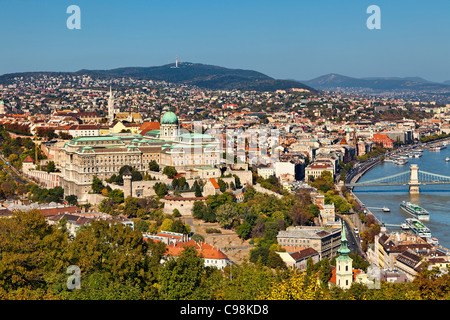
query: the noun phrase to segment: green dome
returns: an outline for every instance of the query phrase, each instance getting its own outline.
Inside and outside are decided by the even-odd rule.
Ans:
[[[178,119],[174,112],[168,111],[163,116],[161,120],[161,124],[178,124]]]

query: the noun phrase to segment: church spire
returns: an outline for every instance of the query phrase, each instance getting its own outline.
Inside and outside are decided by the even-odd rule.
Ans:
[[[110,123],[112,123],[114,119],[114,112],[115,114],[114,106],[114,102],[112,90],[111,85],[110,87],[108,103],[108,119]]]
[[[350,254],[350,250],[348,247],[348,242],[346,234],[346,230],[345,225],[343,219],[342,220],[342,224],[341,241],[341,245],[339,249],[338,248],[338,253],[342,256],[348,256],[349,252]]]

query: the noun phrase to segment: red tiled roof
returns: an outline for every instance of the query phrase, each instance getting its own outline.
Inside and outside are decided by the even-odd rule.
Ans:
[[[28,155],[23,161],[23,163],[31,163],[29,162],[34,163],[34,161],[31,157],[31,156]]]
[[[165,255],[178,256],[183,251],[184,247],[191,246],[195,247],[198,251],[198,255],[206,259],[225,259],[228,257],[218,249],[206,243],[202,242],[197,243],[193,240],[187,241],[189,242],[176,243],[168,245]]]
[[[46,216],[55,216],[59,214],[72,213],[77,212],[81,212],[81,209],[75,206],[71,206],[69,207],[53,208],[43,209],[39,209],[45,217]]]
[[[217,182],[214,178],[210,178],[210,182],[211,182],[215,189],[220,189],[220,188]]]
[[[139,130],[141,131],[141,135],[145,135],[148,131],[155,130],[159,130],[160,128],[160,123],[158,122],[145,122],[140,126]]]

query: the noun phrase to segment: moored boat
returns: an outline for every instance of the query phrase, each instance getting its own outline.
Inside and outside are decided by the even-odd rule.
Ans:
[[[431,232],[429,228],[422,224],[419,220],[412,218],[407,218],[405,221],[409,228],[412,232],[420,237],[431,238]]]
[[[429,212],[423,208],[417,205],[410,202],[404,201],[400,204],[401,209],[402,209],[409,214],[416,218],[420,220],[429,220]]]

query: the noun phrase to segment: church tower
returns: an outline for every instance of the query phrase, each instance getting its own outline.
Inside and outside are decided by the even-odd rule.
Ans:
[[[353,281],[353,277],[352,258],[349,257],[350,250],[348,247],[348,241],[346,235],[346,230],[345,225],[343,219],[342,221],[341,244],[339,250],[338,248],[339,257],[336,258],[336,285],[344,289],[349,289]]]
[[[114,115],[115,111],[114,106],[114,100],[112,90],[110,86],[110,89],[108,101],[108,119],[109,123],[112,123],[114,120]]]

